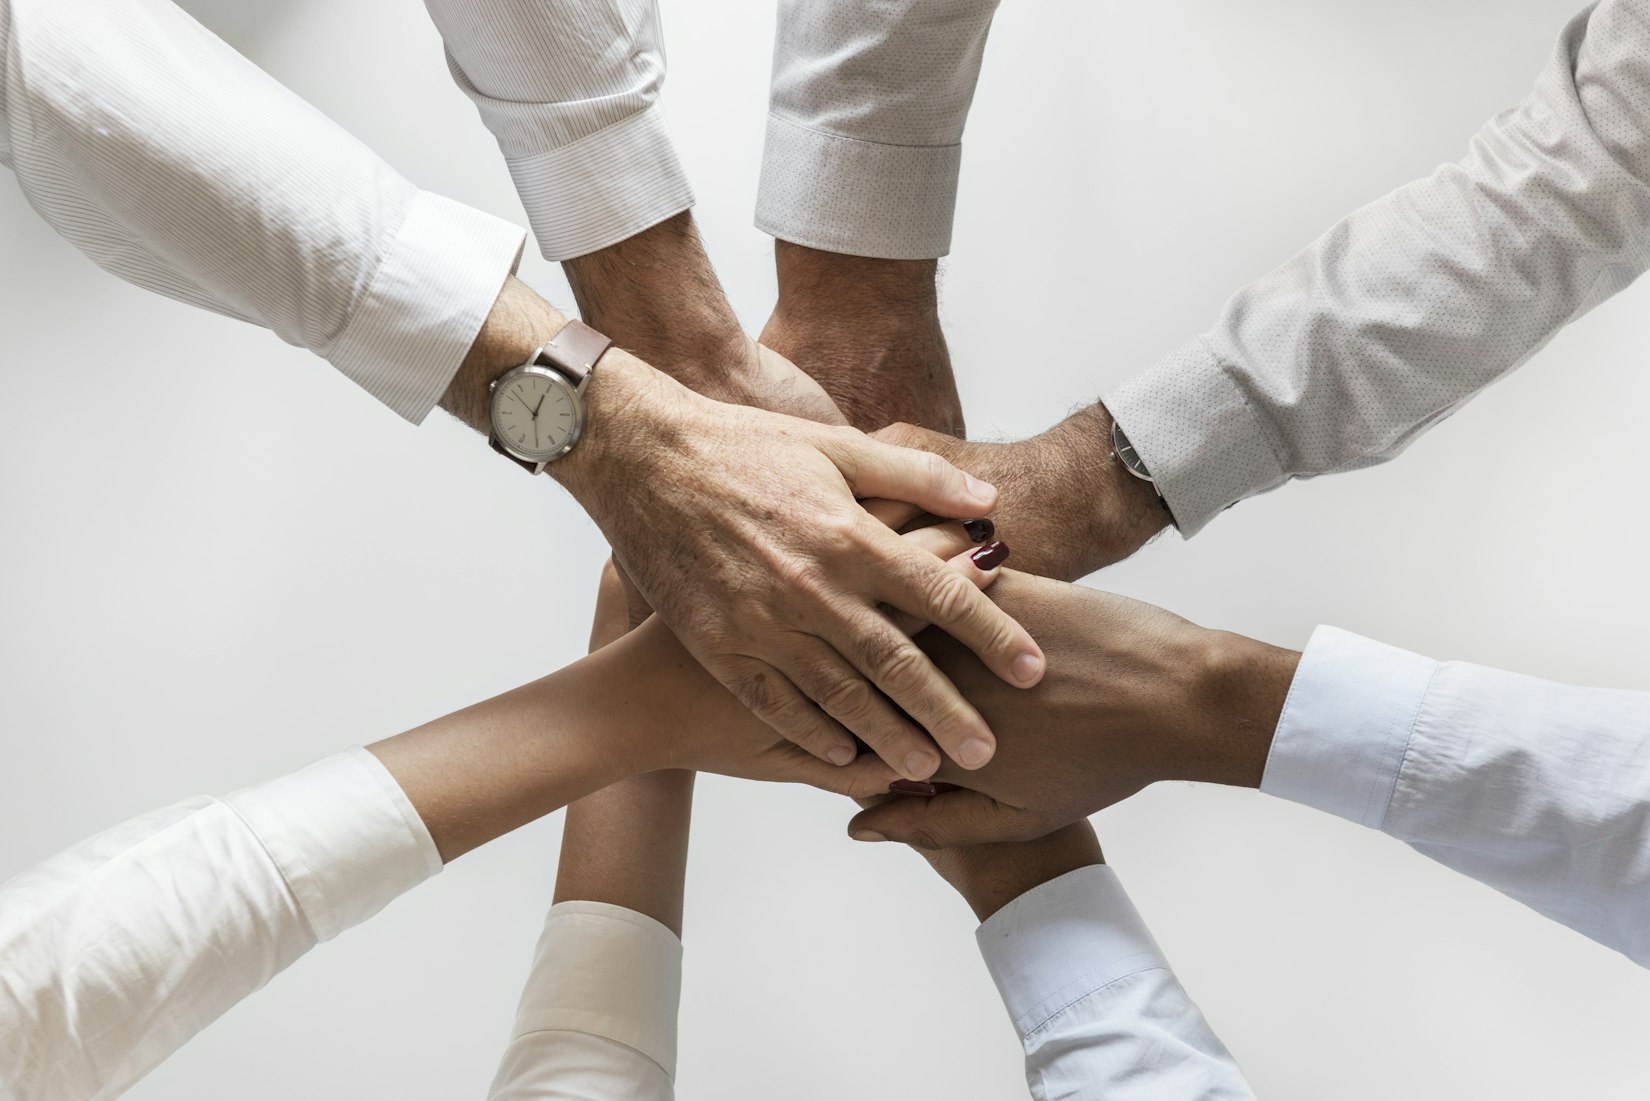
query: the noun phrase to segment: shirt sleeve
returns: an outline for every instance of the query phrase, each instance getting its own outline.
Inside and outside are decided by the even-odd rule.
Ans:
[[[131,820],[69,849],[0,887],[0,1094],[10,1101],[78,1101],[116,1097],[208,1025],[319,943],[372,916],[397,896],[438,872],[442,864],[427,831],[394,779],[371,754],[358,748],[223,800],[195,798]]]
[[[414,187],[364,146],[165,0],[0,0],[0,162],[12,167],[29,202],[55,229],[101,267],[140,287],[267,327],[287,342],[313,350],[408,421],[420,422],[444,393],[518,259],[524,234],[507,222]]]
[[[756,226],[779,239],[826,251],[890,259],[934,259],[949,252],[961,157],[961,141],[997,0],[899,0],[876,4],[825,3],[818,0],[780,0],[769,111],[756,212]]]
[[[1626,286],[1650,264],[1650,0],[1603,0],[1571,21],[1530,97],[1482,127],[1464,157],[1354,213],[1290,261],[1237,293],[1212,329],[1122,385],[1104,400],[1152,473],[1183,535],[1192,536],[1227,506],[1296,478],[1357,469],[1392,459],[1419,435],[1538,351],[1563,326]]]
[[[1023,894],[981,925],[977,942],[1025,1049],[1027,1078],[1034,1101],[1078,1101],[1085,1098],[1197,1101],[1254,1097],[1241,1072],[1177,979],[1111,867],[1096,865],[1072,871]]]
[[[1435,661],[1328,627],[1319,627],[1304,654],[1278,724],[1261,789],[1384,831],[1443,863],[1646,965],[1650,962],[1650,693],[1575,687],[1464,663]]]
[[[548,914],[509,1043],[490,1092],[490,1101],[544,1101],[567,1098],[623,1098],[627,1101],[671,1101],[673,1096],[683,947],[675,934],[653,919],[625,908],[589,900],[558,903]]]
[[[545,258],[558,262],[608,247],[693,206],[694,197],[670,139],[659,99],[665,75],[665,55],[656,0],[426,0],[427,8],[445,40],[452,73],[498,141]]]

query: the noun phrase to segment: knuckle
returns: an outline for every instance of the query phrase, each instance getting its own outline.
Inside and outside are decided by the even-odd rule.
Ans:
[[[871,687],[864,679],[857,677],[841,677],[824,686],[818,695],[817,701],[826,712],[841,719],[850,720],[863,716],[872,709],[873,699]]]
[[[765,717],[771,716],[776,708],[776,696],[772,682],[767,673],[760,671],[736,676],[725,681],[725,685],[740,703],[753,713]]]
[[[972,611],[977,590],[969,580],[956,571],[943,566],[934,572],[926,584],[925,608],[934,623],[954,623],[964,618]]]
[[[888,694],[897,697],[916,689],[922,684],[928,663],[924,654],[914,645],[907,641],[891,648],[872,663],[873,679]]]

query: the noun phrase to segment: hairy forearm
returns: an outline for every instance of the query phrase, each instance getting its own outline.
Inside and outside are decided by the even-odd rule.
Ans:
[[[509,276],[479,334],[440,401],[441,407],[477,431],[489,433],[489,384],[508,370],[525,362],[566,324],[568,318],[516,277]]]
[[[894,422],[908,422],[960,437],[965,423],[938,314],[937,260],[883,260],[821,251],[776,240],[775,257],[780,296],[761,341],[793,360],[823,386],[854,426],[869,431]]]

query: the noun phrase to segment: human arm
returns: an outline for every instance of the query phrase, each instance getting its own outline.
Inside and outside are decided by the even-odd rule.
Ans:
[[[1213,328],[1107,394],[1104,399],[1159,484],[1182,533],[1190,537],[1228,505],[1296,478],[1356,469],[1391,459],[1427,429],[1534,354],[1561,328],[1631,282],[1650,262],[1650,6],[1642,0],[1603,0],[1570,22],[1530,96],[1482,127],[1465,156],[1355,212],[1285,264],[1243,289],[1227,304]]]
[[[0,888],[0,1071],[8,1101],[52,1101],[115,1096],[218,1017],[319,943],[358,923],[468,850],[634,771],[668,766],[716,767],[715,758],[751,774],[817,778],[866,793],[889,776],[869,759],[846,771],[815,761],[754,723],[655,623],[632,636],[637,645],[603,655],[395,738],[327,759],[298,773],[219,799],[195,799],[130,821],[47,861]],[[690,741],[677,726],[697,700],[710,716],[731,714],[734,723],[705,723],[703,739]]]
[[[285,341],[315,351],[401,416],[417,423],[433,407],[464,358],[519,256],[523,233],[502,220],[416,188],[365,147],[165,0],[113,4],[90,0],[3,0],[0,4],[0,162],[12,167],[28,201],[54,228],[96,263],[129,282],[188,303],[267,326]]]
[[[694,781],[692,772],[670,770],[629,777],[572,803],[566,813],[554,897],[519,1004],[515,1024],[488,1097],[496,1101],[512,1101],[571,1096],[667,1101],[674,1096],[676,1037],[681,978],[681,919]],[[592,635],[592,651],[619,637],[629,627],[625,596],[611,567],[603,572]]]
[[[1650,771],[1650,693],[1568,686],[1457,662],[1440,663],[1327,628],[1318,630],[1304,654],[1196,625],[1139,601],[1009,572],[993,591],[1040,634],[1050,658],[1050,675],[1033,693],[1006,696],[944,657],[940,662],[994,723],[1002,736],[993,763],[962,781],[976,789],[884,804],[857,815],[850,828],[861,839],[910,841],[929,847],[1034,837],[1110,805],[1159,780],[1192,780],[1258,788],[1377,828],[1643,964],[1650,963],[1650,928],[1643,899],[1650,890],[1650,823],[1643,794]]]

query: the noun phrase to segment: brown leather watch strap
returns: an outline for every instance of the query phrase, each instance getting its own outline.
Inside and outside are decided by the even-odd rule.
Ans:
[[[495,434],[490,434],[489,439],[490,445],[495,452],[533,474],[538,474],[542,468],[544,464],[520,458],[504,448]]]
[[[566,375],[576,384],[582,384],[593,369],[597,361],[613,344],[607,336],[578,320],[570,320],[542,350],[540,358]]]

